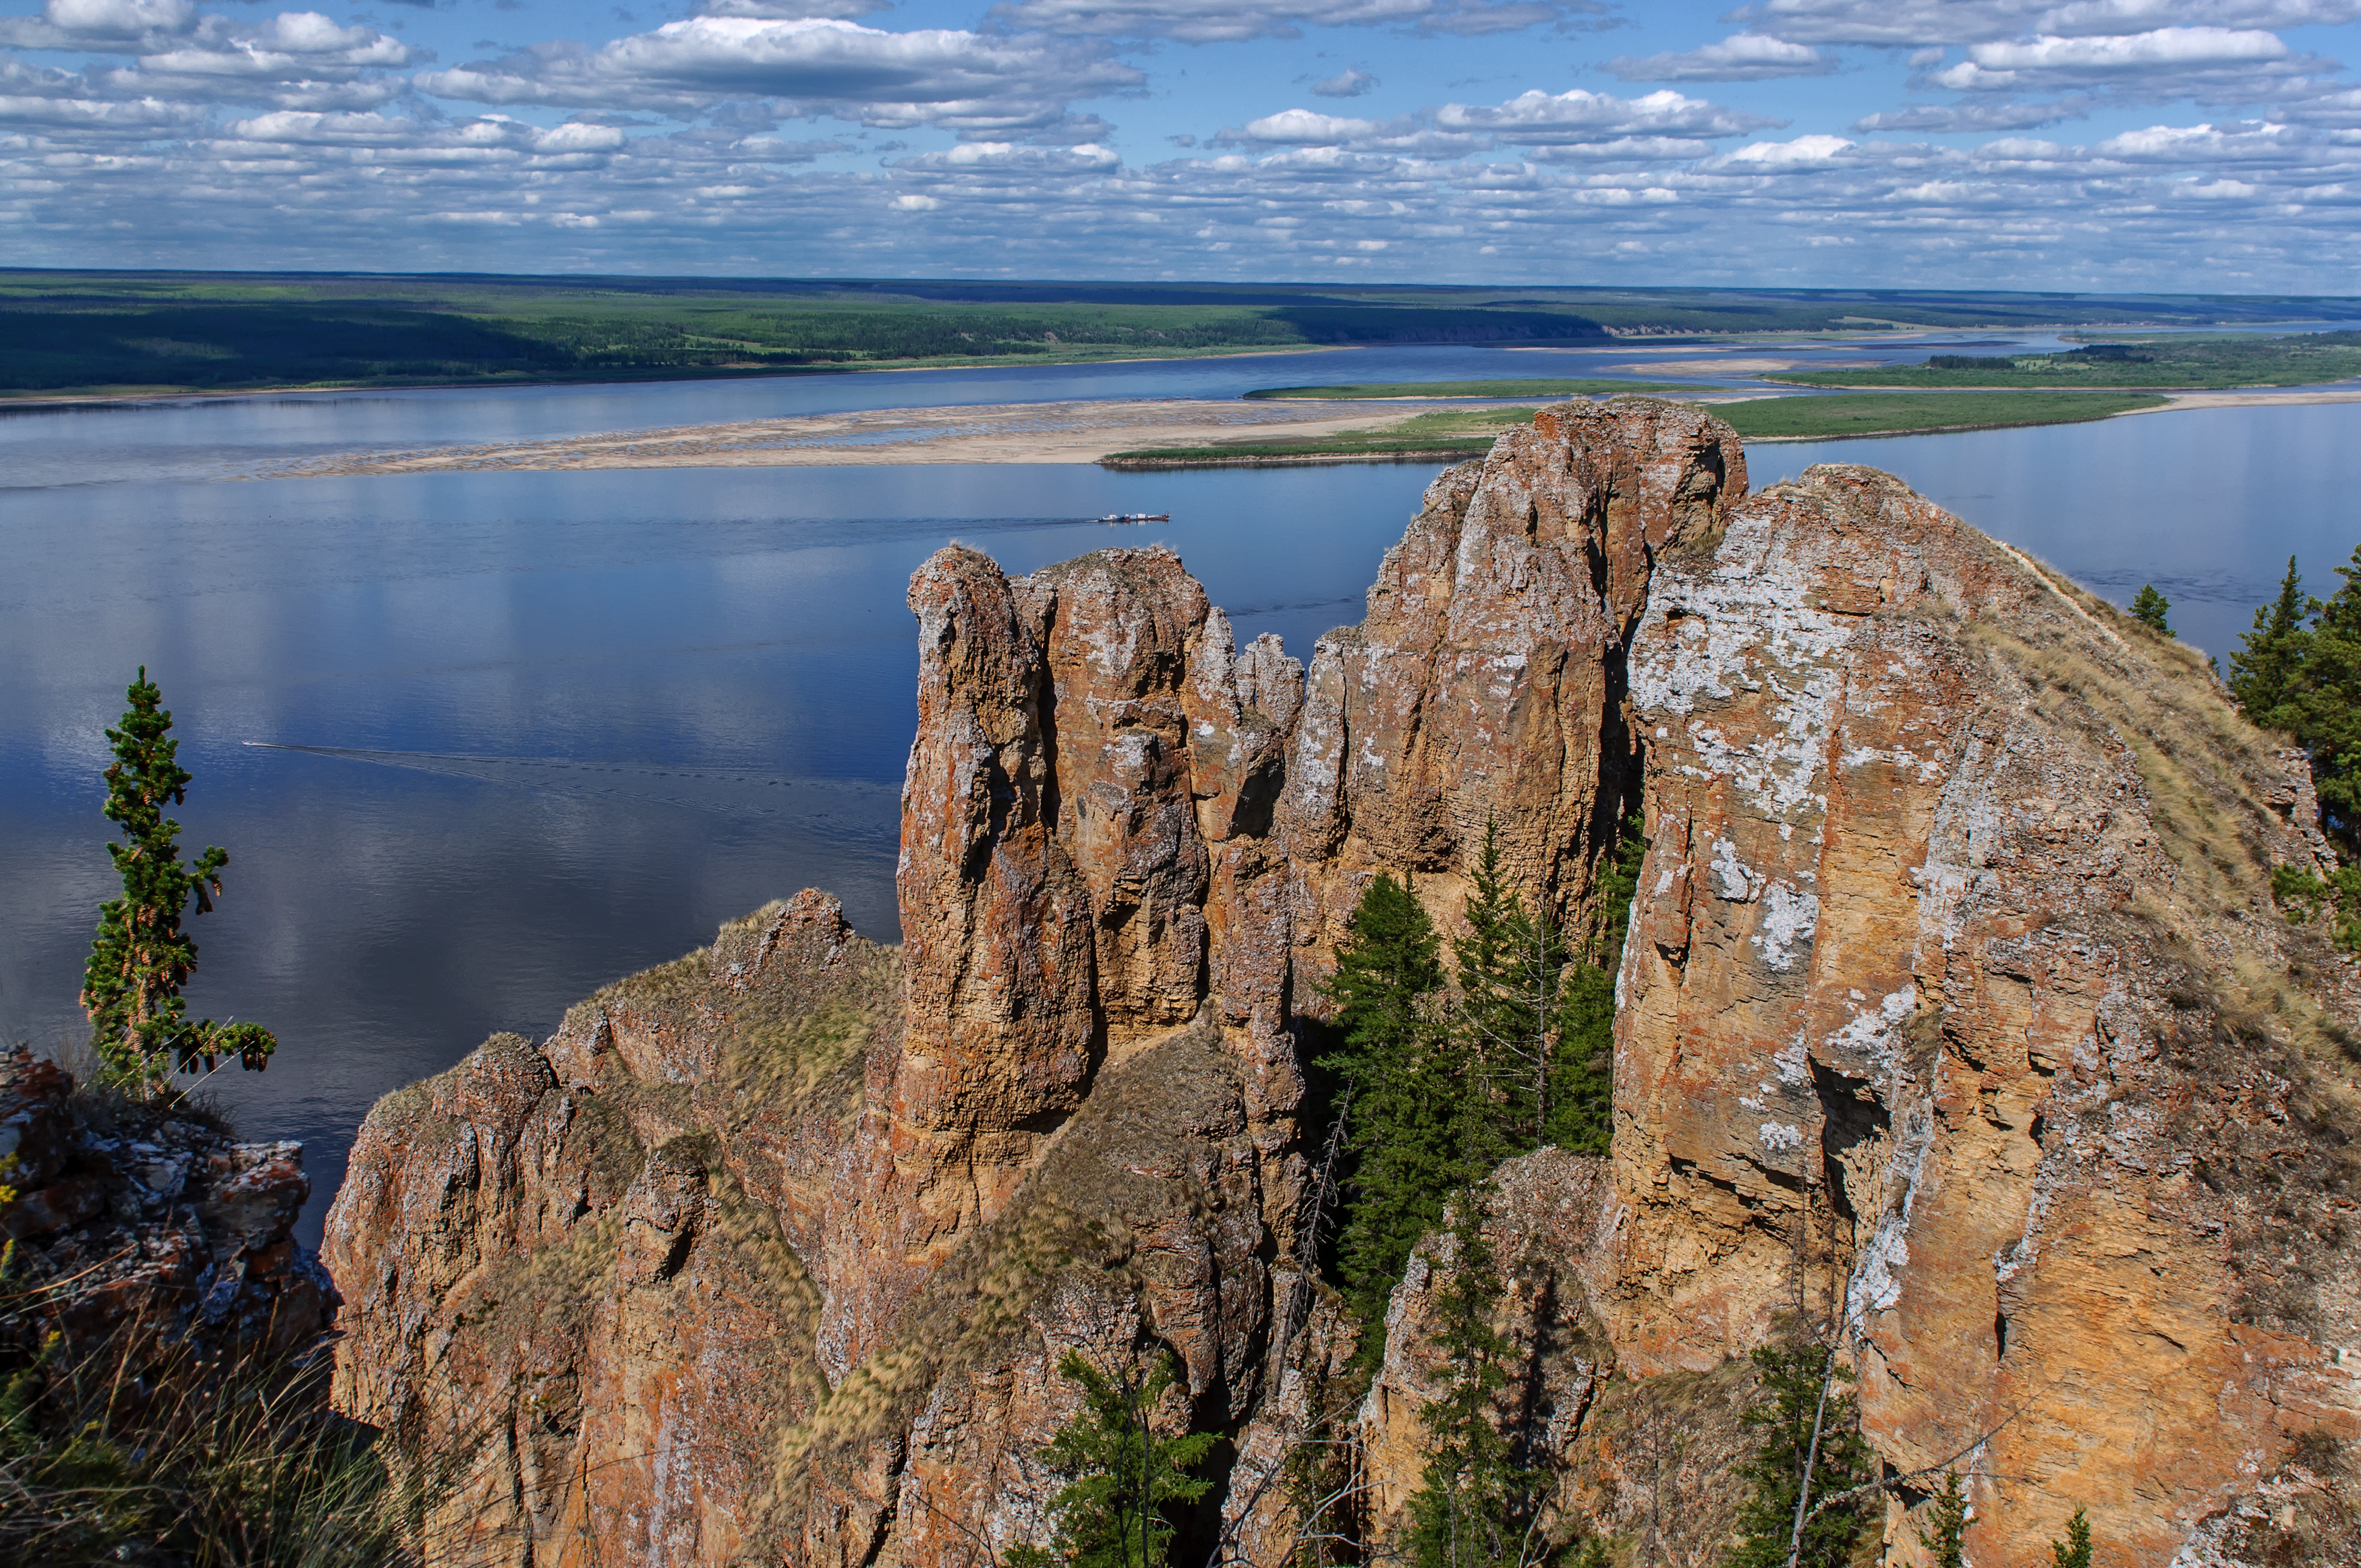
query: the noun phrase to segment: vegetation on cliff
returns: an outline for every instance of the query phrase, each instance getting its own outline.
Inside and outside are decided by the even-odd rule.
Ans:
[[[106,846],[123,883],[123,897],[104,904],[81,999],[92,1023],[93,1046],[115,1079],[157,1088],[176,1070],[212,1069],[218,1058],[234,1055],[247,1069],[260,1070],[277,1046],[273,1035],[255,1023],[190,1022],[181,992],[196,968],[198,948],[181,923],[192,895],[199,913],[210,913],[229,856],[216,845],[185,866],[179,858],[179,822],[162,815],[166,806],[184,804],[191,774],[178,764],[171,715],[142,665],[127,694],[129,704],[118,728],[104,731],[116,759],[106,770],[106,817],[120,826],[126,842]]]
[[[1751,1353],[1762,1381],[1762,1398],[1741,1419],[1762,1434],[1762,1445],[1743,1468],[1752,1489],[1740,1514],[1740,1539],[1727,1558],[1727,1568],[1843,1568],[1872,1519],[1874,1499],[1865,1497],[1814,1509],[1811,1504],[1868,1485],[1874,1477],[1877,1459],[1861,1432],[1857,1400],[1839,1387],[1854,1380],[1834,1348],[1795,1334],[1757,1347]]]
[[[1082,1389],[1083,1409],[1039,1453],[1047,1468],[1064,1482],[1049,1507],[1056,1527],[1050,1550],[1027,1545],[1005,1554],[1004,1568],[1045,1568],[1053,1562],[1077,1568],[1156,1568],[1167,1561],[1174,1531],[1168,1510],[1196,1502],[1211,1488],[1212,1481],[1195,1474],[1222,1440],[1209,1431],[1170,1437],[1159,1431],[1157,1418],[1175,1383],[1174,1361],[1169,1351],[1145,1358],[1145,1365],[1121,1363],[1104,1368],[1071,1348],[1059,1359],[1058,1372]]]
[[[2274,894],[2299,918],[2328,917],[2334,940],[2348,950],[2361,950],[2361,547],[2356,547],[2351,563],[2336,569],[2344,585],[2326,601],[2304,594],[2297,561],[2291,555],[2277,598],[2257,610],[2253,627],[2230,660],[2229,685],[2242,710],[2260,727],[2288,732],[2309,755],[2321,809],[2321,824],[2344,862],[2328,877],[2282,865],[2274,875]]]
[[[1613,984],[1645,842],[1635,815],[1600,863],[1597,914],[1578,941],[1506,886],[1496,832],[1488,826],[1463,903],[1447,984],[1439,934],[1413,892],[1388,873],[1373,878],[1362,893],[1330,987],[1342,1043],[1318,1064],[1339,1078],[1350,1160],[1337,1246],[1338,1271],[1364,1324],[1378,1325],[1419,1241],[1443,1225],[1451,1202],[1505,1159],[1547,1145],[1592,1155],[1605,1152],[1611,1130]],[[1370,1336],[1363,1354],[1374,1356],[1382,1336]]]
[[[365,1430],[331,1414],[324,1404],[325,1365],[291,1358],[235,1354],[206,1360],[175,1347],[170,1340],[128,1328],[80,1352],[54,1334],[30,1357],[8,1354],[0,1396],[0,1555],[27,1564],[148,1564],[156,1568],[376,1568],[415,1562],[395,1489]],[[25,1304],[18,1290],[0,1303],[1,1313]]]

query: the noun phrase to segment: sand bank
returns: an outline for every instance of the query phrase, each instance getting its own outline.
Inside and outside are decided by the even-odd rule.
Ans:
[[[1300,438],[1387,427],[1421,413],[1460,405],[1438,402],[1390,402],[1380,411],[1363,402],[1141,400],[862,411],[519,442],[329,455],[258,468],[242,477],[334,477],[426,472],[935,464],[1090,464],[1119,449],[1192,444],[1265,432]]]

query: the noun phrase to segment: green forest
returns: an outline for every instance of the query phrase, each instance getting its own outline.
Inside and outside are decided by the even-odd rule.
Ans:
[[[1832,387],[1917,389],[2012,388],[2125,388],[2177,389],[2229,389],[2245,387],[2313,385],[2361,377],[2361,332],[2345,331],[2281,335],[2188,335],[2093,344],[2051,354],[2004,356],[1934,355],[1922,365],[1867,369],[1792,372],[1770,378],[1793,384]]]
[[[0,270],[0,397],[156,394],[251,389],[741,376],[860,367],[1176,356],[1377,343],[1603,343],[1619,336],[1880,333],[1916,327],[2200,325],[2352,314],[2350,301],[1853,291],[1502,289],[1266,285],[500,277],[468,275],[236,274]]]

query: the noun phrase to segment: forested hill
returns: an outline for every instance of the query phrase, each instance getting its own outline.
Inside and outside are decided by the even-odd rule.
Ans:
[[[2305,320],[2361,315],[2361,302],[2285,298],[2108,296],[1886,291],[1435,288],[827,280],[554,279],[454,275],[109,273],[0,270],[0,397],[751,375],[846,367],[1154,357],[1372,343],[1605,343],[1610,336],[2071,325],[2200,324]]]

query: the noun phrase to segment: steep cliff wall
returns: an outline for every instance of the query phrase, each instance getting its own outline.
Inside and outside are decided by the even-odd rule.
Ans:
[[[1905,1472],[1982,1443],[1972,1555],[2028,1561],[2079,1502],[2124,1561],[2161,1563],[2310,1430],[2361,1434],[2361,1398],[2340,1363],[2356,1332],[2349,1237],[2352,991],[2345,968],[2278,918],[2267,891],[2272,862],[2312,860],[2317,839],[2275,810],[2309,784],[2239,722],[2194,660],[1870,469],[1822,466],[1737,507],[1714,550],[1661,561],[1631,657],[1632,702],[1648,747],[1649,849],[1620,985],[1613,1206],[1593,1282],[1629,1368],[1705,1367],[1759,1340],[1780,1311],[1839,1316],[1860,1334],[1865,1421],[1885,1460]]]
[[[1300,1036],[1360,887],[1378,870],[1404,872],[1446,926],[1488,819],[1524,895],[1579,915],[1617,820],[1643,806],[1651,845],[1620,987],[1615,1155],[1606,1168],[1545,1151],[1502,1179],[1501,1244],[1530,1263],[1504,1309],[1567,1508],[1667,1562],[1710,1558],[1748,1375],[1730,1362],[1788,1311],[1852,1326],[1871,1436],[1905,1471],[1991,1431],[1981,1548],[2013,1558],[2083,1500],[2129,1561],[2158,1563],[2246,1505],[2305,1431],[2353,1425],[2344,1210],[2350,973],[2269,908],[2267,866],[2307,856],[2301,780],[2238,723],[2191,659],[1868,470],[1822,469],[1751,499],[1736,438],[1693,408],[1628,399],[1551,411],[1438,481],[1372,587],[1366,622],[1322,639],[1305,669],[1268,638],[1246,647],[1169,551],[1105,551],[1023,579],[954,546],[913,578],[922,677],[904,806],[899,954],[862,944],[816,893],[725,929],[714,948],[601,992],[540,1047],[507,1036],[371,1113],[330,1222],[329,1261],[347,1299],[339,1398],[448,1476],[437,1549],[450,1560],[947,1563],[1038,1534],[1050,1481],[1031,1456],[1075,1408],[1056,1356],[1171,1346],[1188,1376],[1163,1415],[1233,1439],[1184,1552],[1286,1556],[1288,1447],[1348,1392],[1352,1329],[1303,1275],[1301,1217],[1316,1140]],[[1379,1530],[1415,1481],[1433,1360],[1414,1269],[1359,1422]]]

